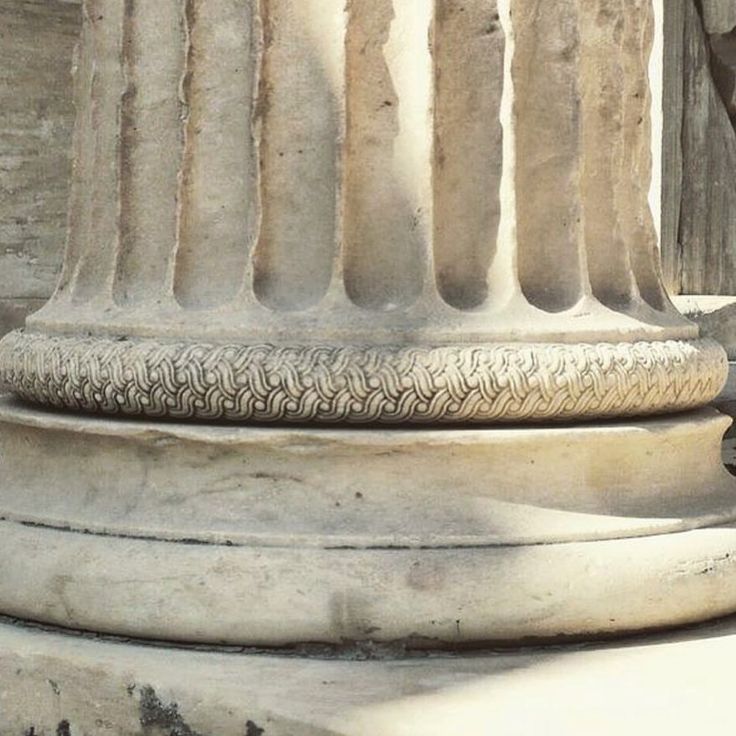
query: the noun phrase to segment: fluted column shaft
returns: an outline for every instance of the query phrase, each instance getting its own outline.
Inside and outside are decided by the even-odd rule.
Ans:
[[[653,0],[466,0],[159,0],[87,0],[77,75],[78,118],[75,173],[67,257],[57,294],[21,335],[8,337],[1,352],[4,376],[22,396],[58,406],[206,418],[316,421],[487,421],[650,413],[698,406],[716,395],[723,380],[723,354],[672,309],[660,281],[654,225],[648,202],[651,161],[649,61],[655,31]]]

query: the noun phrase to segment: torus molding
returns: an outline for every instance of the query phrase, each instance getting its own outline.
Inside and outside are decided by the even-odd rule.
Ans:
[[[21,397],[48,406],[78,410],[159,417],[271,422],[427,423],[524,421],[640,415],[690,409],[713,399],[722,388],[728,368],[723,349],[712,340],[582,344],[491,344],[483,346],[397,347],[295,346],[169,343],[161,341],[63,337],[16,331],[0,342],[0,377]]]

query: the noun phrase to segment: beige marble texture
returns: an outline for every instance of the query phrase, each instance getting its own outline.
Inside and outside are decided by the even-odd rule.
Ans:
[[[723,354],[672,308],[660,280],[654,222],[649,203],[652,172],[650,64],[658,17],[650,0],[610,13],[607,3],[558,2],[543,12],[530,0],[458,3],[447,0],[351,4],[224,0],[182,7],[177,0],[124,8],[111,0],[88,2],[76,75],[78,109],[68,251],[58,289],[49,304],[0,345],[1,376],[25,399],[64,408],[178,418],[337,423],[513,422],[652,414],[698,407],[716,396],[726,376]]]
[[[87,0],[76,70],[77,119],[68,247],[57,292],[45,308],[0,343],[0,373],[17,395],[0,400],[0,613],[63,627],[189,644],[278,647],[308,643],[446,647],[652,629],[721,616],[736,609],[736,489],[719,458],[727,420],[705,406],[722,388],[728,370],[725,351],[673,308],[662,284],[652,209],[652,52],[661,45],[662,0],[549,0],[379,0],[369,3],[334,0],[160,0],[154,3]]]
[[[55,734],[60,726],[72,734],[119,736],[180,733],[201,736],[428,736],[528,736],[539,734],[574,736],[666,733],[684,736],[701,731],[712,736],[730,736],[736,727],[732,703],[732,666],[736,650],[736,628],[732,620],[671,635],[658,635],[598,644],[431,656],[397,657],[396,652],[362,652],[360,661],[336,658],[279,656],[233,651],[192,651],[65,635],[3,624],[0,629],[0,729],[9,734]]]
[[[439,430],[258,429],[145,423],[40,413],[4,400],[0,440],[4,474],[0,495],[2,552],[12,563],[0,567],[0,611],[19,617],[68,627],[172,641],[280,646],[296,642],[413,641],[419,647],[630,630],[690,622],[727,613],[734,607],[735,484],[720,462],[720,441],[729,421],[710,409],[682,417],[574,428]]]

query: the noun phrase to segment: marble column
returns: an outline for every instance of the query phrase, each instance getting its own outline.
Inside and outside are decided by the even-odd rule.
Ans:
[[[651,165],[648,65],[654,25],[650,2],[637,2],[625,11],[612,2],[561,2],[554,12],[542,13],[536,4],[418,0],[402,3],[286,0],[141,3],[96,1],[87,4],[85,34],[77,75],[79,110],[69,246],[61,282],[51,303],[3,346],[3,372],[20,396],[56,407],[183,418],[315,422],[484,422],[637,415],[696,407],[714,397],[722,378],[722,355],[672,309],[659,280],[654,226],[647,202]]]
[[[76,74],[78,117],[68,248],[59,287],[49,304],[0,344],[0,373],[16,395],[1,405],[0,455],[3,459],[0,612],[63,626],[166,640],[251,645],[411,640],[422,645],[599,633],[695,621],[736,609],[736,493],[718,458],[725,420],[703,406],[717,394],[726,378],[726,355],[673,308],[662,287],[649,193],[652,166],[650,60],[660,6],[649,0],[163,0],[88,0]],[[710,559],[715,574],[698,574]]]

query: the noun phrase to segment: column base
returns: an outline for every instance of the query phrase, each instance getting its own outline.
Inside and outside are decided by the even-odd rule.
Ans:
[[[0,400],[0,557],[0,613],[68,628],[171,641],[272,647],[304,643],[399,642],[427,648],[527,639],[607,634],[694,622],[736,611],[736,483],[720,463],[720,441],[729,421],[711,409],[668,418],[576,426],[455,430],[354,430],[211,427],[62,415],[23,406],[8,397]]]

